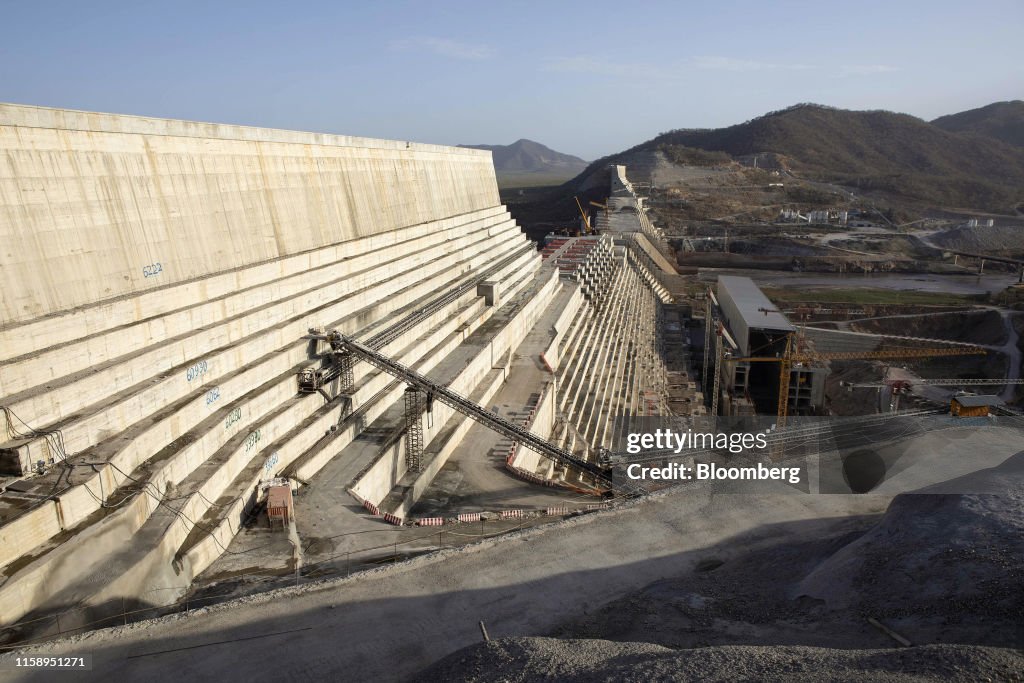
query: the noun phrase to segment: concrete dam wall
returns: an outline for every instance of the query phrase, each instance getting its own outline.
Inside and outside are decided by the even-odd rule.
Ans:
[[[0,104],[0,242],[13,247],[0,250],[1,326],[319,248],[328,245],[496,206],[499,201],[489,152],[402,142],[60,110]]]
[[[479,404],[525,405],[534,393],[543,405],[528,427],[586,456],[611,443],[610,416],[649,412],[659,376],[654,324],[659,298],[647,258],[609,236],[567,239],[540,254],[500,204],[489,152],[401,142],[0,105],[0,268],[4,293],[0,337],[0,624],[23,624],[0,635],[73,628],[104,618],[129,600],[149,604],[173,602],[225,552],[260,498],[261,483],[283,476],[323,497],[297,498],[298,534],[315,514],[324,514],[342,531],[404,519],[468,432],[469,420],[439,404],[423,428],[423,453],[409,464],[403,383],[365,363],[356,363],[344,387],[336,381],[319,393],[299,393],[296,375],[329,362],[324,343],[303,339],[310,329],[337,329]],[[520,451],[509,454],[505,476],[566,486],[580,484],[577,475]],[[46,618],[71,606],[80,611],[53,624]]]

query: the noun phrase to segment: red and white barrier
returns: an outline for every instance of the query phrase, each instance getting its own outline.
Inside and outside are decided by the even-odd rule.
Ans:
[[[389,513],[384,513],[380,516],[382,516],[384,520],[391,524],[399,526],[403,526],[403,520],[396,516]]]
[[[378,507],[368,500],[363,500],[362,504],[364,508],[365,508],[375,516],[379,516],[380,514]]]
[[[456,515],[459,522],[477,522],[481,521],[482,513],[464,513]]]
[[[514,518],[520,518],[524,517],[524,510],[505,510],[500,512],[503,519]]]
[[[444,519],[440,517],[432,517],[430,518],[421,518],[416,521],[417,526],[442,526],[444,523]]]
[[[559,507],[550,507],[546,508],[546,514],[550,516],[559,515],[565,515],[569,513],[569,510],[567,506],[563,506]]]
[[[608,503],[595,503],[593,504],[587,504],[585,509],[589,510],[610,509],[612,504]]]

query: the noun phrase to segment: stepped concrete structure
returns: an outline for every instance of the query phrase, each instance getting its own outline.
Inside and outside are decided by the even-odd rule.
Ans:
[[[499,394],[523,404],[524,423],[534,432],[591,458],[612,443],[616,415],[657,414],[667,406],[660,336],[661,306],[671,300],[659,268],[658,236],[641,211],[631,211],[639,239],[606,235],[567,239],[538,252],[500,203],[489,151],[431,145],[0,104],[0,406],[0,459],[4,489],[0,499],[0,622],[24,623],[74,604],[95,610],[78,613],[82,623],[114,603],[171,603],[222,554],[269,487],[302,487],[326,477],[344,488],[310,507],[298,496],[294,516],[320,514],[340,525],[402,521],[474,424],[444,405],[433,405],[422,421],[422,452],[411,459],[404,383],[362,362],[315,394],[298,392],[297,375],[325,364],[325,348],[303,337],[311,330],[338,329],[483,406]],[[581,476],[512,444],[504,476],[518,486],[582,487]],[[622,173],[618,196],[636,203]]]

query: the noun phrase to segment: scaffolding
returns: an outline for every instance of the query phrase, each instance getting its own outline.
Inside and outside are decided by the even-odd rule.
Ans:
[[[413,386],[408,386],[405,391],[405,427],[406,449],[405,457],[408,470],[414,472],[422,472],[423,436],[422,416],[424,411],[423,393]]]

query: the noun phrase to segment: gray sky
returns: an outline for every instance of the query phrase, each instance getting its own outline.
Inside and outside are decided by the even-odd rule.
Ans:
[[[928,119],[1001,100],[1024,98],[1024,3],[1019,0],[932,1],[702,2],[305,2],[27,2],[4,0],[0,32],[0,101],[443,143],[507,144],[523,136],[590,160],[631,146],[672,128],[725,126],[807,100],[852,109],[891,108]]]

